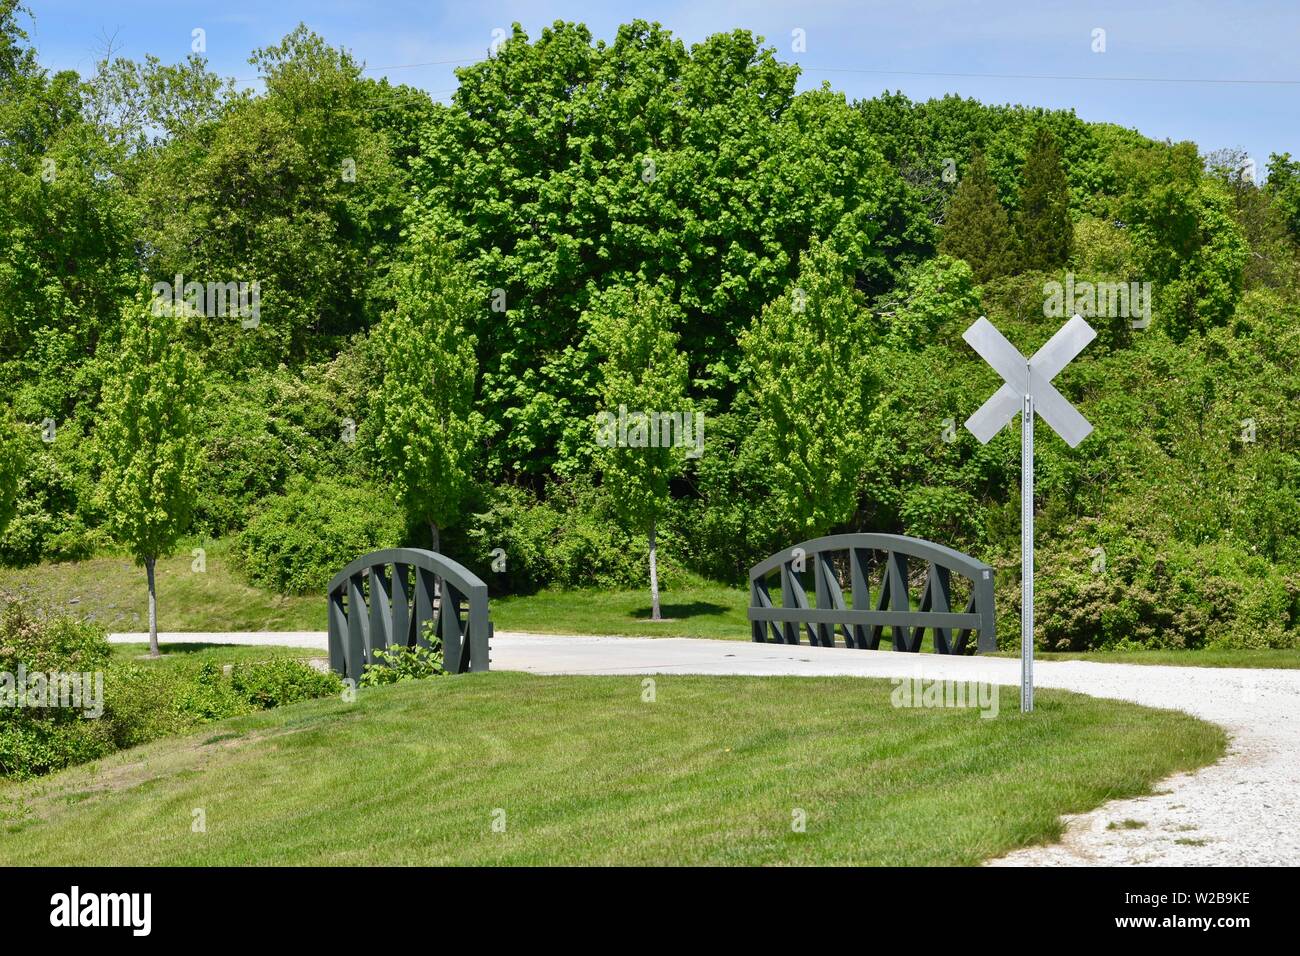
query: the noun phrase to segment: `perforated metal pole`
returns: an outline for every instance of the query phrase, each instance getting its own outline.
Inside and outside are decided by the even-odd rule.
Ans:
[[[983,315],[966,330],[962,337],[1004,380],[1004,384],[967,420],[966,427],[984,444],[1014,420],[1017,398],[1022,399],[1022,661],[1021,708],[1024,713],[1033,711],[1033,651],[1034,629],[1033,585],[1034,562],[1033,549],[1034,472],[1033,433],[1036,413],[1073,449],[1091,433],[1092,425],[1050,382],[1097,334],[1080,315],[1075,315],[1027,360]]]
[[[1032,395],[1028,390],[1024,396],[1022,415],[1022,623],[1021,632],[1022,650],[1021,711],[1027,713],[1033,711],[1033,673],[1034,595],[1033,586],[1034,568],[1033,537],[1033,519],[1034,407]]]

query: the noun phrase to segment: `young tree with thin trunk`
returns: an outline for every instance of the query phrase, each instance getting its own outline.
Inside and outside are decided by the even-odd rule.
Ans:
[[[123,312],[120,343],[104,388],[100,417],[95,432],[103,469],[100,490],[110,532],[146,569],[149,597],[150,654],[158,657],[156,573],[157,559],[170,553],[180,535],[188,528],[197,495],[201,448],[194,415],[203,395],[202,368],[183,343],[184,318],[168,304],[153,302],[143,292]]]
[[[646,533],[648,542],[652,621],[662,620],[657,565],[657,525],[669,503],[669,482],[683,471],[687,452],[701,446],[687,443],[684,424],[689,422],[691,440],[699,437],[698,427],[686,395],[689,378],[688,362],[671,327],[678,313],[667,296],[654,287],[619,288],[597,298],[586,313],[592,343],[603,358],[600,368],[602,408],[596,419],[596,435],[602,479],[626,528]]]
[[[477,369],[474,336],[469,333],[475,312],[480,306],[473,286],[457,263],[450,246],[424,235],[413,238],[410,259],[394,267],[395,308],[383,318],[373,335],[385,371],[371,412],[380,469],[392,484],[411,519],[428,525],[433,551],[441,550],[441,531],[457,523],[471,485],[470,468],[481,428],[481,416],[473,410]]]

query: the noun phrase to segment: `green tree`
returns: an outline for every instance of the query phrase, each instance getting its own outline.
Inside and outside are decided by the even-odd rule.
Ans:
[[[968,322],[978,313],[979,303],[972,271],[964,261],[940,255],[906,272],[896,288],[878,301],[876,311],[883,326],[879,337],[891,347],[910,350],[919,350],[933,343],[936,333],[942,328],[964,320]]]
[[[1024,270],[1049,271],[1065,265],[1072,251],[1073,229],[1070,213],[1069,187],[1062,163],[1059,146],[1055,136],[1046,126],[1040,126],[1035,133],[1033,143],[1026,160],[1022,179],[1017,224]]]
[[[484,409],[500,431],[487,463],[493,474],[577,473],[589,467],[593,380],[579,319],[595,290],[646,283],[662,288],[682,312],[677,332],[691,365],[693,395],[728,403],[738,386],[736,338],[744,325],[791,281],[799,255],[813,234],[829,238],[854,264],[864,288],[877,293],[891,286],[899,257],[921,255],[933,242],[930,225],[893,169],[883,161],[860,114],[830,88],[795,93],[798,70],[744,30],[718,34],[690,47],[659,26],[639,20],[622,26],[613,42],[598,45],[581,24],[556,23],[531,41],[519,26],[495,56],[459,71],[460,84],[450,107],[436,111],[415,170],[415,213],[465,250],[476,279],[488,289],[501,288],[504,311],[482,313],[479,323]]]
[[[77,368],[92,356],[99,338],[122,302],[134,289],[139,270],[133,254],[134,227],[128,212],[123,184],[113,177],[112,150],[96,128],[82,119],[83,95],[81,80],[73,70],[50,75],[38,65],[15,21],[15,8],[11,0],[0,0],[0,157],[0,358],[23,358],[38,348],[44,355],[25,373],[20,390],[43,389],[58,407],[32,408],[27,395],[13,395],[19,418],[52,414],[62,419],[69,413]],[[56,355],[68,361],[49,361]]]
[[[142,162],[136,196],[150,273],[166,280],[180,273],[186,281],[259,283],[259,313],[257,325],[248,329],[221,316],[193,321],[190,335],[206,348],[205,363],[237,374],[252,364],[268,367],[320,358],[342,337],[366,329],[384,310],[383,288],[389,264],[400,245],[400,176],[389,155],[386,137],[371,125],[375,94],[361,75],[361,66],[346,52],[331,47],[301,25],[278,44],[255,52],[250,60],[266,81],[265,95],[227,99],[205,77],[200,59],[175,70],[152,63],[121,80],[132,115],[157,116],[156,124],[177,116],[175,133],[155,147]]]
[[[155,567],[157,559],[168,554],[189,524],[196,498],[200,464],[200,440],[195,428],[196,411],[203,398],[202,367],[183,344],[184,317],[169,306],[154,302],[143,292],[122,312],[121,341],[106,383],[96,436],[103,469],[100,488],[109,532],[146,568],[149,596],[149,626],[151,655],[158,656]]]
[[[630,531],[646,531],[649,549],[649,570],[653,620],[661,620],[657,560],[657,526],[668,506],[670,481],[682,472],[690,447],[685,443],[687,427],[701,452],[703,435],[687,401],[688,361],[672,328],[677,311],[662,290],[644,286],[633,289],[618,287],[597,299],[587,317],[593,345],[601,357],[599,394],[603,407],[597,418],[597,444],[603,449],[598,464],[622,521]],[[673,416],[672,425],[664,426],[663,415]],[[620,420],[627,422],[625,436]]]
[[[967,261],[979,282],[1015,272],[1015,237],[1004,208],[999,200],[997,188],[989,174],[983,152],[977,149],[948,204],[939,248],[942,253]]]
[[[1265,191],[1279,211],[1288,232],[1293,240],[1300,243],[1300,161],[1292,160],[1290,153],[1270,154],[1268,179],[1265,187]]]
[[[424,234],[413,238],[410,259],[393,268],[395,308],[385,316],[373,334],[383,366],[383,377],[371,411],[376,451],[381,471],[393,484],[410,518],[428,524],[434,551],[441,550],[441,530],[456,523],[471,485],[470,467],[482,427],[481,417],[473,409],[477,371],[474,336],[469,332],[478,303],[474,289],[455,260],[451,247]]]
[[[19,484],[26,466],[26,443],[22,432],[7,408],[0,407],[0,534],[5,529],[15,512]]]
[[[760,418],[755,439],[764,449],[778,510],[792,530],[814,536],[850,519],[856,509],[866,447],[865,428],[874,385],[869,359],[872,338],[868,313],[863,307],[846,260],[827,245],[814,240],[801,259],[797,283],[767,306],[741,338],[751,398]]]
[[[1233,217],[1232,200],[1223,184],[1206,175],[1202,158],[1192,142],[1168,145],[1151,143],[1128,151],[1119,159],[1127,189],[1118,206],[1132,238],[1137,271],[1141,279],[1152,282],[1155,301],[1154,316],[1159,325],[1178,342],[1190,334],[1225,324],[1233,315],[1242,291],[1245,266],[1250,252],[1245,236]]]

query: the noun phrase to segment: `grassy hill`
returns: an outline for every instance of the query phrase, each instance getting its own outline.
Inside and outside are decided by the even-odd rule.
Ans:
[[[641,677],[541,677],[493,672],[363,690],[355,704],[325,699],[213,724],[198,736],[162,741],[26,784],[0,785],[0,859],[7,864],[169,865],[276,864],[970,864],[1058,835],[1060,814],[1083,811],[1110,799],[1140,794],[1169,774],[1213,762],[1226,748],[1221,730],[1187,715],[1044,690],[1031,720],[1017,713],[1014,688],[1002,689],[1000,720],[985,720],[973,709],[904,710],[890,707],[891,682],[853,679],[656,677],[650,703]],[[807,816],[803,833],[792,826],[801,811]]]

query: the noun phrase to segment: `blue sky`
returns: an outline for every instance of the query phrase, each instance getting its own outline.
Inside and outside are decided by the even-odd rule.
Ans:
[[[1300,4],[1293,0],[1264,0],[1210,3],[1199,0],[1089,0],[1026,0],[1022,3],[939,0],[904,2],[720,2],[587,3],[563,0],[444,2],[309,0],[190,2],[179,0],[107,3],[102,0],[26,0],[35,17],[33,36],[44,66],[89,71],[110,36],[121,55],[138,58],[149,52],[171,63],[189,54],[193,28],[204,28],[211,67],[243,81],[256,78],[246,59],[253,49],[276,41],[301,21],[364,61],[375,75],[421,87],[445,99],[456,84],[453,61],[478,59],[492,42],[493,30],[519,21],[531,36],[556,19],[585,21],[598,38],[612,38],[618,24],[638,16],[661,22],[688,43],[736,26],[751,29],[804,69],[802,88],[828,81],[851,97],[868,97],[895,88],[918,100],[953,92],[985,101],[1074,108],[1083,119],[1121,123],[1154,137],[1193,140],[1205,151],[1228,146],[1246,149],[1263,172],[1269,152],[1300,154]],[[1148,82],[1140,79],[1286,81],[1290,82]],[[806,34],[806,52],[792,52],[792,30]],[[1105,53],[1094,52],[1093,30],[1105,29]],[[950,74],[1017,74],[1000,77]]]

